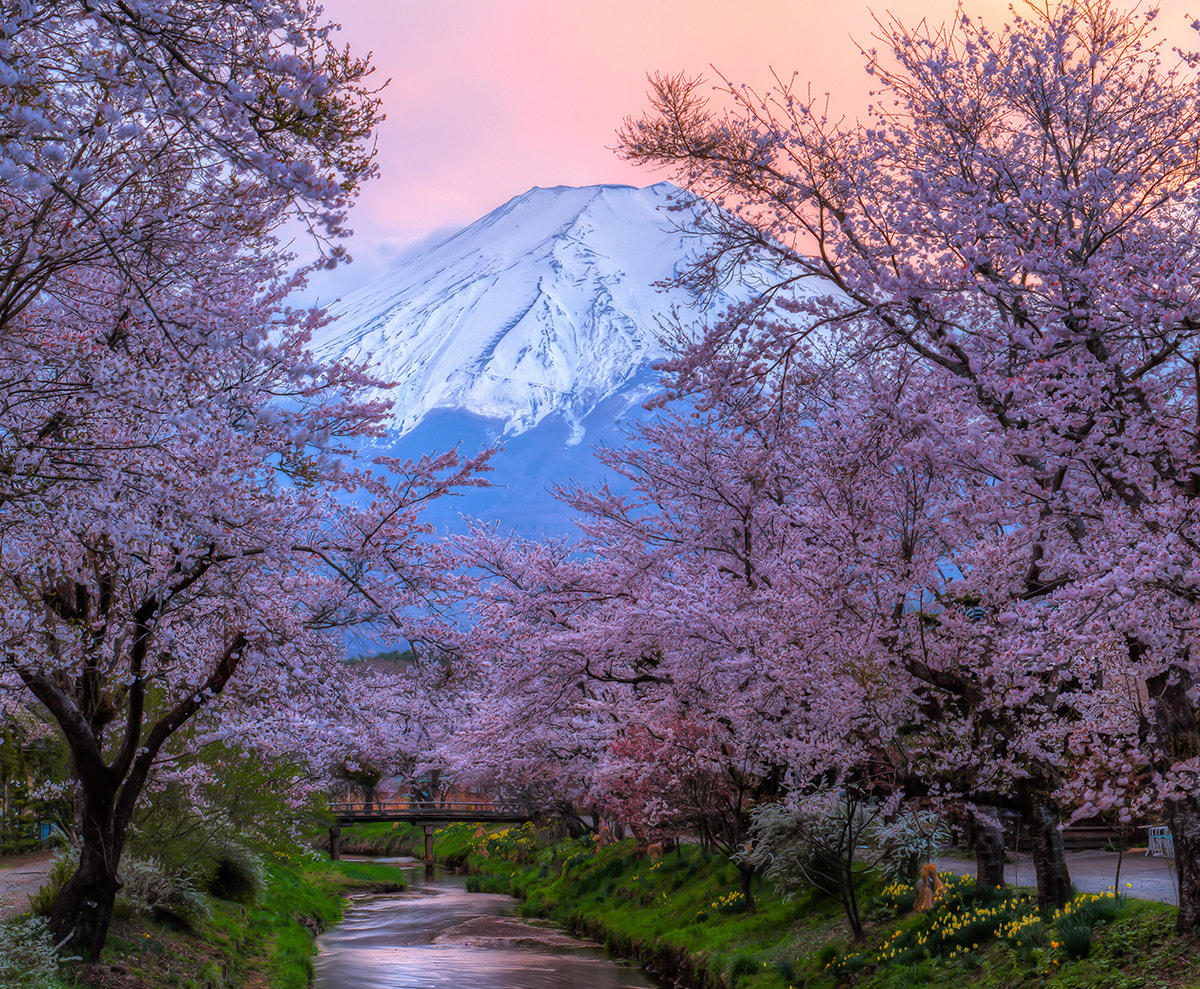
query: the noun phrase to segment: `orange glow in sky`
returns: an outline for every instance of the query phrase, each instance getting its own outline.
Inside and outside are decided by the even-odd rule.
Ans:
[[[870,84],[854,41],[869,49],[876,26],[864,0],[430,0],[325,0],[325,16],[344,25],[340,40],[361,55],[371,50],[379,81],[391,78],[383,97],[387,118],[378,131],[380,177],[363,192],[352,222],[358,234],[349,247],[368,267],[385,263],[388,253],[439,228],[464,225],[530,187],[611,182],[645,185],[668,177],[623,163],[611,150],[622,119],[646,109],[647,73],[685,71],[712,77],[711,64],[732,81],[767,89],[772,66],[785,78],[794,71],[818,93],[831,92],[834,108],[852,117],[864,109]],[[898,0],[873,8],[883,17],[889,10],[904,22],[940,24],[955,15],[956,0]],[[1165,0],[1156,25],[1167,39],[1187,47],[1200,42],[1187,27],[1186,0]],[[996,27],[1010,17],[1008,0],[965,0],[964,11]]]

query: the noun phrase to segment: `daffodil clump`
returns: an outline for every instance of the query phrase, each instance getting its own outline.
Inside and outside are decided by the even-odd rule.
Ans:
[[[448,839],[456,839],[473,836],[477,829],[477,825],[460,822],[447,825],[437,829],[435,833],[435,840],[442,841]]]
[[[541,847],[534,825],[527,822],[490,833],[486,838],[485,845],[489,855],[518,863],[524,863],[532,860]]]
[[[710,912],[717,912],[726,914],[739,913],[745,910],[746,902],[744,894],[740,891],[732,891],[714,900],[707,909],[699,912],[697,920],[705,920]]]
[[[1120,900],[1112,895],[1082,894],[1050,915],[1041,914],[1031,896],[1004,889],[978,891],[971,878],[943,876],[947,888],[938,903],[928,913],[904,922],[876,951],[854,952],[832,958],[825,968],[840,978],[870,967],[893,964],[910,965],[936,957],[954,958],[976,952],[998,938],[1008,942],[1026,962],[1046,972],[1063,961],[1085,957],[1091,949],[1091,927],[1114,919],[1120,907]],[[877,904],[902,917],[905,906],[911,906],[915,891],[896,882],[883,891]]]

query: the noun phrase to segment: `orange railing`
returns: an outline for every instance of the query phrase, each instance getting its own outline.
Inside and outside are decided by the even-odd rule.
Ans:
[[[501,803],[484,799],[470,800],[416,800],[404,798],[378,801],[331,801],[328,805],[329,811],[340,816],[375,816],[406,815],[438,817],[504,815],[518,815],[527,812],[521,805],[510,803]]]

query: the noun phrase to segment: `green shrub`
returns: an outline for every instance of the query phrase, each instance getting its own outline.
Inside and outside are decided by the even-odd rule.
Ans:
[[[911,914],[917,894],[916,887],[912,883],[893,882],[882,890],[880,894],[869,901],[864,911],[866,915],[873,918],[882,917],[899,917]]]
[[[740,890],[736,890],[721,898],[712,905],[712,908],[723,914],[737,914],[745,911],[747,904],[746,897]]]
[[[572,854],[564,859],[562,863],[562,868],[564,872],[571,871],[582,865],[584,865],[592,860],[593,854],[589,851],[580,851]]]
[[[300,769],[286,759],[270,760],[257,753],[214,743],[181,758],[181,765],[192,763],[205,767],[203,782],[191,785],[171,783],[147,793],[139,805],[124,851],[142,859],[155,858],[172,874],[193,876],[206,889],[225,865],[227,878],[235,885],[230,894],[241,898],[256,895],[237,885],[240,880],[248,881],[254,890],[262,890],[262,882],[254,878],[248,854],[264,860],[276,854],[294,859],[309,848],[296,829],[314,823],[314,809],[294,808],[292,801]]]
[[[1043,946],[1046,942],[1046,927],[1042,918],[1034,912],[1026,912],[1001,928],[999,934],[1004,937],[1014,946]]]
[[[850,975],[858,973],[867,967],[869,961],[865,956],[854,954],[841,959],[841,968],[844,973]]]
[[[749,975],[756,972],[760,966],[754,956],[744,952],[737,952],[732,956],[726,969],[727,978],[731,985],[736,986],[742,976]]]
[[[531,822],[518,825],[514,825],[492,833],[482,839],[490,857],[503,859],[518,864],[528,864],[542,847],[537,830]],[[451,827],[466,828],[462,824]]]
[[[915,989],[926,984],[932,979],[934,972],[932,965],[925,961],[899,966],[891,973],[886,983],[887,989]]]
[[[267,886],[262,857],[242,845],[230,843],[215,853],[215,867],[207,886],[207,891],[217,898],[230,901],[251,903],[258,902]]]
[[[960,956],[960,961],[965,971],[970,972],[974,972],[980,969],[983,964],[983,959],[978,955],[972,952],[968,952]]]
[[[77,858],[78,852],[73,849],[65,849],[56,856],[45,882],[30,898],[30,909],[33,914],[48,918],[58,894],[75,872],[78,866]]]
[[[1060,949],[1067,958],[1072,960],[1085,958],[1090,954],[1092,945],[1092,930],[1086,918],[1075,916],[1066,918],[1059,923],[1057,930],[1057,942]]]
[[[1090,927],[1094,927],[1101,923],[1107,923],[1116,918],[1123,904],[1123,898],[1106,895],[1088,894],[1080,894],[1060,911],[1061,916],[1072,916],[1078,918]]]

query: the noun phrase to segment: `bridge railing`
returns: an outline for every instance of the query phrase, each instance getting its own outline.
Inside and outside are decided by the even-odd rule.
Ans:
[[[340,815],[383,815],[406,814],[434,816],[505,814],[519,814],[525,812],[525,808],[517,804],[483,800],[453,801],[403,799],[378,801],[342,801],[330,802],[327,806],[330,812]]]

